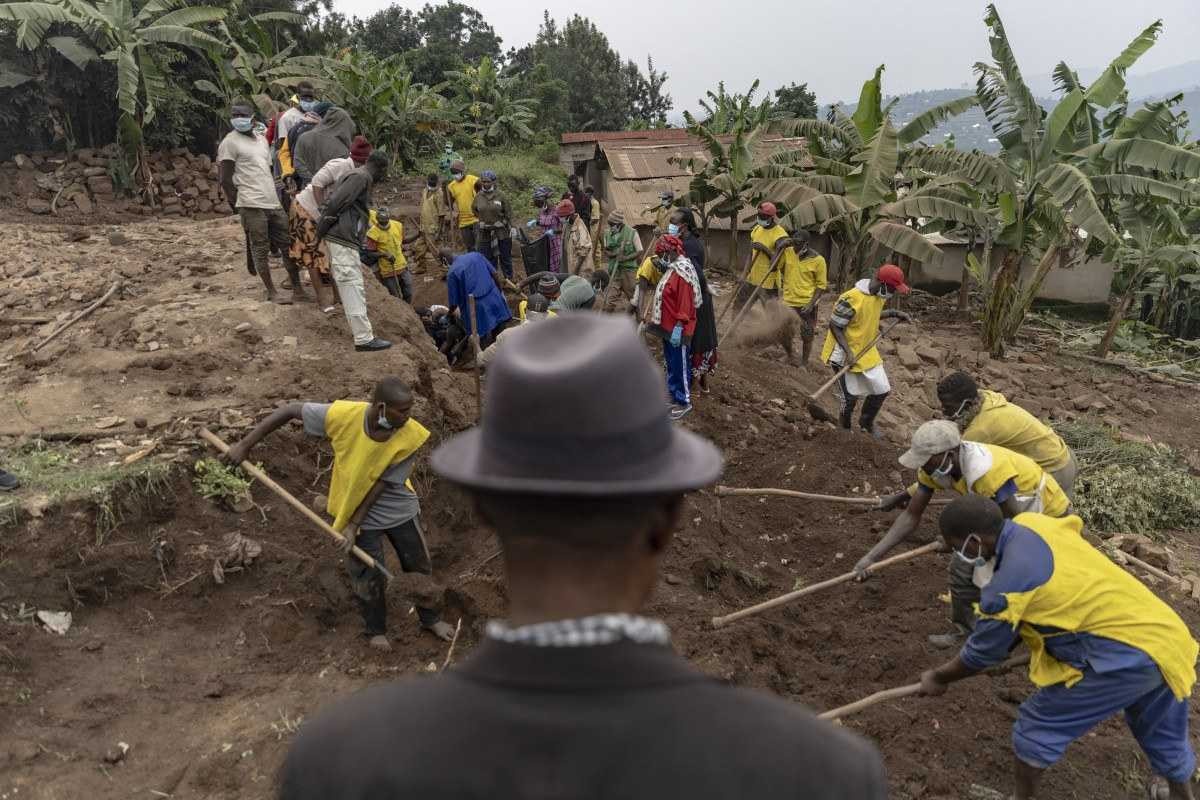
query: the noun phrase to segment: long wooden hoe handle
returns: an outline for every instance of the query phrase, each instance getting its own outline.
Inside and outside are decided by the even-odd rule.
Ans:
[[[327,535],[344,544],[346,538],[333,528],[323,519],[249,461],[242,461],[239,465],[243,471],[252,476],[312,522]],[[377,570],[391,582],[393,576],[382,564],[355,545],[350,552],[366,565]],[[200,428],[199,435],[219,452],[223,454],[229,452],[230,446],[206,428]]]
[[[819,719],[836,719],[852,714],[888,700],[897,699],[919,694],[922,685],[918,682],[877,692],[859,700],[818,714]],[[1030,653],[1026,653],[1009,659],[1001,664],[977,674],[997,675],[1002,674],[1016,667],[1025,665],[1030,662]]]
[[[718,485],[713,492],[717,497],[736,496],[778,496],[805,500],[860,505],[878,506],[882,498],[862,496],[838,496],[812,493],[776,488],[737,488]],[[929,505],[946,505],[953,501],[947,499],[930,499]]]
[[[732,622],[790,603],[799,598],[855,579],[856,573],[852,571],[836,577],[774,598],[759,604],[751,606],[728,615],[713,618],[712,623],[715,628],[720,628]],[[872,574],[886,567],[906,561],[912,558],[937,551],[941,547],[940,542],[932,542],[923,546],[889,558],[876,562],[867,568],[866,572]]]

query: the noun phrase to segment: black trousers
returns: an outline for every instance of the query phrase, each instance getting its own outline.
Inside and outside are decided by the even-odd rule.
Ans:
[[[432,574],[431,562],[418,519],[414,519],[398,526],[381,530],[360,529],[356,542],[357,546],[381,564],[384,559],[384,541],[389,540],[400,562],[402,571],[428,575]],[[350,555],[347,564],[355,596],[363,617],[366,635],[372,636],[385,634],[387,612],[385,594],[387,582],[383,575]],[[429,629],[441,619],[438,611],[418,606],[417,613],[421,626]]]
[[[500,238],[491,230],[480,230],[477,235],[476,251],[484,255],[493,266],[501,270],[505,276],[511,280],[513,276],[512,245],[512,239],[507,236]],[[493,237],[495,237],[499,263],[496,263],[496,257],[493,253],[492,245]]]
[[[839,420],[841,427],[847,430],[851,429],[853,414],[858,401],[858,397],[850,393],[844,374],[839,378],[837,392],[839,396],[840,406]],[[860,417],[860,427],[867,432],[873,430],[874,422],[881,408],[889,393],[866,396]],[[830,364],[831,368],[835,373],[840,372],[842,365]]]

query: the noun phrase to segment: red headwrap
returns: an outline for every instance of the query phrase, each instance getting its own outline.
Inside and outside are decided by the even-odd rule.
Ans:
[[[361,135],[356,135],[353,140],[350,149],[350,156],[354,163],[360,166],[365,163],[373,150],[372,146],[365,137]]]
[[[678,255],[683,255],[685,251],[683,243],[679,237],[671,235],[663,235],[658,240],[655,250],[656,254],[662,254],[672,252]]]

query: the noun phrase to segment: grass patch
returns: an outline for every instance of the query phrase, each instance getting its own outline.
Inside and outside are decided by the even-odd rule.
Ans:
[[[25,491],[47,496],[52,506],[75,500],[90,501],[96,508],[96,546],[102,545],[109,533],[121,522],[126,510],[141,505],[139,501],[162,496],[170,480],[170,466],[164,463],[144,460],[130,464],[76,463],[74,451],[63,445],[54,445],[39,441],[5,453],[5,469],[19,478]],[[15,523],[18,519],[17,508],[0,507],[0,525]]]
[[[479,175],[483,170],[491,169],[497,173],[500,191],[504,193],[512,206],[514,217],[512,223],[518,227],[536,215],[531,196],[533,189],[540,185],[546,185],[555,190],[553,197],[555,201],[566,188],[566,174],[557,163],[558,147],[552,141],[549,145],[536,144],[523,148],[468,150],[457,150],[465,162],[470,174]],[[441,153],[423,160],[418,165],[422,175],[439,172],[438,163]]]
[[[1150,445],[1116,439],[1109,428],[1086,420],[1055,426],[1075,453],[1081,471],[1076,484],[1075,508],[1090,528],[1106,531],[1160,536],[1163,531],[1194,530],[1200,513],[1200,482],[1167,445]]]

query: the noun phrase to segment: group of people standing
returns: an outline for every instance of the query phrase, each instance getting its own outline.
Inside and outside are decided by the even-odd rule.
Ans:
[[[363,251],[376,252],[388,270],[387,280],[399,294],[403,283],[397,278],[405,263],[398,247],[390,258],[386,251],[402,233],[399,222],[371,211],[372,186],[385,176],[390,162],[385,153],[374,150],[364,137],[354,135],[354,123],[344,110],[317,99],[311,84],[300,82],[291,107],[273,119],[270,127],[256,121],[254,107],[236,102],[230,109],[231,132],[220,142],[217,155],[221,185],[231,208],[236,209],[245,232],[248,270],[262,279],[268,300],[281,304],[309,299],[301,284],[300,266],[308,271],[318,307],[330,314],[340,301],[357,351],[385,351],[392,343],[375,335],[368,316],[361,267]],[[280,295],[275,289],[268,262],[271,250],[280,254],[290,284],[291,298]]]

